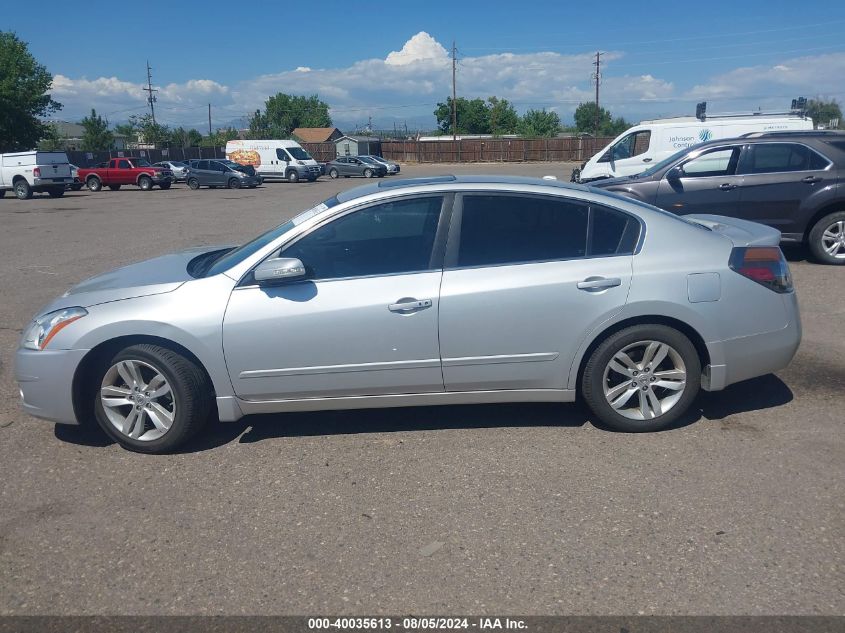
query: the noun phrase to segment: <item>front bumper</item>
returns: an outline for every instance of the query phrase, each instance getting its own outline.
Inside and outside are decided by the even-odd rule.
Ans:
[[[308,165],[304,166],[294,166],[300,178],[311,179],[315,179],[322,175],[323,171],[319,165]]]
[[[15,377],[19,386],[23,410],[32,416],[66,424],[78,424],[74,410],[72,389],[73,377],[79,364],[89,350],[45,350],[39,351],[19,348],[16,355],[15,368]]]
[[[263,183],[263,179],[257,175],[255,176],[248,176],[239,180],[242,187],[254,187],[259,185]]]

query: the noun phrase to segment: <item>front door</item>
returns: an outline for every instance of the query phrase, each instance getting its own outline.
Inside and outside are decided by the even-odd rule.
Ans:
[[[743,177],[736,173],[742,145],[732,145],[708,149],[681,163],[667,173],[659,183],[655,205],[666,210],[682,215],[695,213],[702,214],[719,214],[737,217]]]
[[[248,281],[233,291],[224,320],[223,340],[226,362],[236,394],[243,399],[262,400],[375,395],[443,391],[437,326],[439,290],[442,276],[442,229],[438,228],[445,196],[402,197],[354,211],[316,228],[284,249],[280,256],[300,258],[308,272],[308,281],[262,288]]]
[[[558,197],[503,194],[466,194],[456,203],[454,239],[450,238],[440,300],[440,342],[446,391],[465,391],[511,389],[566,389],[570,368],[578,348],[590,330],[623,308],[631,281],[632,254],[638,240],[640,228],[639,220],[615,210]]]
[[[605,152],[610,162],[611,174],[616,177],[636,174],[648,169],[653,159],[649,151],[651,136],[650,130],[640,130],[626,135]]]

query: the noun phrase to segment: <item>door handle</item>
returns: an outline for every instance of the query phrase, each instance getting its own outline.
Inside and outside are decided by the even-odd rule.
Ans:
[[[652,158],[645,158],[641,160],[644,163],[648,163],[652,161]]]
[[[577,283],[577,288],[582,290],[593,291],[603,290],[621,285],[621,278],[615,278],[593,277],[589,277],[584,280]]]
[[[802,179],[801,182],[808,184],[814,184],[819,182],[823,179],[822,178],[817,176],[809,176]]]
[[[398,299],[397,303],[389,304],[388,309],[392,312],[403,314],[408,314],[431,307],[432,305],[432,300],[428,299],[418,300],[414,298],[406,298]]]
[[[727,183],[723,183],[718,186],[719,190],[728,191],[737,188],[737,184]]]

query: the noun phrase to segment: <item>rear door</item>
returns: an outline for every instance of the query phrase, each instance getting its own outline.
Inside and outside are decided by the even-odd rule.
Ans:
[[[831,162],[825,157],[803,144],[791,142],[765,142],[748,145],[738,168],[744,179],[740,197],[741,213],[740,217],[770,225],[796,238],[802,237],[805,228],[803,219],[806,214],[800,213],[802,206],[812,197],[812,206],[817,208],[825,204],[833,195],[837,178]]]
[[[192,168],[192,172],[202,186],[209,186],[212,182],[213,173],[209,169],[208,160],[199,160],[194,162],[194,167]]]
[[[659,183],[655,201],[655,205],[669,211],[682,215],[690,213],[706,213],[736,216],[739,212],[740,189],[743,183],[743,176],[736,173],[742,149],[742,144],[731,144],[711,148],[695,153],[677,165],[681,170],[677,178],[672,177],[673,170],[669,170]]]
[[[631,281],[633,252],[639,238],[640,224],[636,218],[608,208],[558,196],[500,193],[465,193],[456,199],[440,298],[440,320],[439,329],[444,381],[447,392],[507,389],[565,389],[574,357],[587,332],[623,308]]]

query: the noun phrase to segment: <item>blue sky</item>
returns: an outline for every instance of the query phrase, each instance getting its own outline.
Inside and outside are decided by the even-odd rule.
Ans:
[[[375,127],[432,126],[434,104],[449,95],[451,74],[447,50],[456,39],[459,54],[458,93],[469,98],[496,95],[512,100],[521,112],[530,107],[554,108],[567,121],[579,101],[592,100],[591,56],[597,50],[605,51],[602,85],[603,105],[633,121],[654,116],[691,113],[697,100],[708,99],[710,111],[784,107],[794,95],[845,97],[845,3],[817,0],[800,3],[775,1],[651,3],[615,2],[546,3],[405,1],[353,3],[328,0],[296,5],[255,1],[250,3],[216,2],[115,3],[90,0],[83,5],[54,2],[55,11],[72,6],[73,19],[35,20],[26,5],[5,7],[2,29],[15,31],[55,76],[54,97],[66,105],[59,118],[76,121],[92,106],[115,122],[144,111],[145,62],[149,57],[159,95],[157,115],[166,124],[206,127],[206,104],[212,102],[214,126],[240,121],[274,92],[317,93],[330,104],[335,122],[346,128],[372,120]]]

